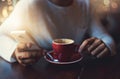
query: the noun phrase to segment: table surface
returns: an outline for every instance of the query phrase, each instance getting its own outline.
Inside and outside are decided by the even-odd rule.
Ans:
[[[96,60],[86,60],[76,63],[68,65],[59,65],[51,64],[48,62],[43,58],[41,58],[39,62],[32,66],[28,67],[24,67],[20,65],[17,63],[9,63],[4,60],[1,57],[0,60],[0,79],[120,79],[120,56],[114,56],[116,57],[102,59]]]

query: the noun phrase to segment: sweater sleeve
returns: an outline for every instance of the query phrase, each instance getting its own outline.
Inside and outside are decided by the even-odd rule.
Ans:
[[[15,50],[17,46],[17,42],[14,42],[16,41],[12,39],[5,35],[0,35],[0,56],[2,57],[9,62],[15,62],[15,59],[12,57],[13,53]]]
[[[15,7],[13,11],[5,21],[1,24],[0,29],[0,55],[1,57],[9,62],[15,62],[15,60],[12,56],[14,52],[17,47],[18,42],[15,41],[14,38],[11,37],[10,32],[16,30],[20,30],[24,28],[26,21],[25,22],[26,18],[27,5],[26,2],[28,0],[22,0],[18,2]]]
[[[111,55],[115,55],[116,53],[116,49],[114,40],[112,38],[102,26],[103,25],[99,25],[101,24],[96,21],[92,21],[91,28],[91,32],[90,33],[92,37],[96,37],[102,40],[106,45],[109,49],[111,53]]]

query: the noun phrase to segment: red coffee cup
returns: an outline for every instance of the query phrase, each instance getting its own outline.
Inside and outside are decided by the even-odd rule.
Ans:
[[[54,41],[53,39],[52,46],[53,50],[53,54],[54,58],[58,59],[58,60],[63,62],[64,60],[66,62],[71,60],[71,58],[73,55],[74,54],[78,51],[75,50],[78,49],[79,45],[75,45],[74,42],[74,40],[70,39],[55,39]]]

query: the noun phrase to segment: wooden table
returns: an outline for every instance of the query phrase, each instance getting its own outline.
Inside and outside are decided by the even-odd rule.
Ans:
[[[112,58],[103,59],[94,61],[92,60],[85,62],[87,61],[84,61],[69,65],[56,65],[48,63],[44,58],[41,58],[39,62],[33,66],[29,67],[24,67],[20,65],[17,63],[12,63],[12,64],[5,61],[1,58],[0,59],[0,79],[120,79],[120,56],[116,56]]]

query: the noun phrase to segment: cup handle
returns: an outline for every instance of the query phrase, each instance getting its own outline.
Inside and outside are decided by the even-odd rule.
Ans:
[[[78,44],[74,44],[75,50],[75,52],[79,53],[78,52],[80,45]]]
[[[86,55],[81,52],[78,52],[80,47],[80,44],[76,44],[74,45],[75,47],[75,52],[80,53],[80,55],[83,57]]]

